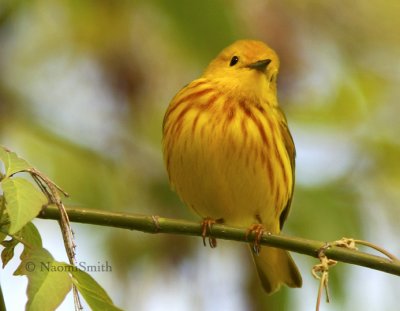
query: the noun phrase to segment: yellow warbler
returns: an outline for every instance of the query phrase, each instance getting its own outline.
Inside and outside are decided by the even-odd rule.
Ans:
[[[250,227],[258,224],[258,233],[261,227],[272,234],[279,234],[289,211],[294,188],[295,147],[283,113],[278,106],[276,85],[279,63],[278,55],[263,42],[251,40],[240,40],[225,48],[209,65],[201,77],[193,81],[176,94],[166,112],[163,125],[163,150],[165,162],[171,184],[184,203],[205,219],[219,220],[228,225],[242,227]],[[277,248],[263,247],[259,254],[252,252],[261,282],[267,293],[272,293],[278,290],[282,283],[292,287],[301,287],[302,283],[301,275],[288,252]]]

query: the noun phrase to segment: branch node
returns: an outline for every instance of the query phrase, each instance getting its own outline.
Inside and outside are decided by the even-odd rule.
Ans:
[[[354,250],[358,250],[356,246],[356,240],[355,240],[352,238],[347,238],[343,237],[342,239],[332,242],[332,245],[335,246],[341,247]]]
[[[324,246],[323,246],[317,250],[317,256],[320,260],[321,258],[321,257],[325,256],[325,252],[330,248],[331,248],[332,245],[330,243],[326,242],[325,242]]]
[[[320,261],[320,264],[316,264],[312,269],[312,274],[316,279],[320,280],[320,282],[317,299],[316,310],[317,311],[319,310],[320,303],[322,294],[322,290],[325,289],[326,298],[326,302],[329,303],[330,301],[328,284],[329,278],[329,268],[337,264],[337,261],[328,258],[325,253],[332,245],[326,241],[324,246],[317,250],[317,255]]]
[[[154,229],[154,233],[158,233],[160,230],[160,224],[158,218],[159,220],[159,216],[153,215],[152,214],[151,218],[153,222],[155,230]]]

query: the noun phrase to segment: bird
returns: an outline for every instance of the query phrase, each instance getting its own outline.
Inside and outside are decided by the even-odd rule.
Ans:
[[[275,235],[280,233],[289,213],[293,195],[295,180],[295,146],[284,114],[278,105],[277,94],[277,78],[280,64],[278,56],[275,51],[262,41],[254,40],[238,40],[224,49],[208,65],[202,75],[185,86],[173,97],[165,113],[162,129],[163,133],[162,146],[165,164],[171,186],[177,192],[183,203],[204,219],[204,226],[209,228],[216,222],[232,226],[249,228],[259,239],[264,231]],[[292,257],[286,250],[265,246],[260,248],[255,241],[254,248],[249,244],[262,286],[267,294],[272,294],[279,290],[282,284],[295,288],[302,286],[302,277]]]

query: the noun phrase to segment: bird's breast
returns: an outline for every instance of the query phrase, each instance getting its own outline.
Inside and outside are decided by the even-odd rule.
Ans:
[[[170,180],[183,201],[203,217],[222,218],[231,225],[238,224],[243,226],[245,221],[249,226],[260,218],[266,226],[270,227],[274,224],[290,195],[291,183],[291,175],[289,171],[287,155],[281,142],[279,130],[273,116],[268,115],[267,107],[258,106],[241,99],[226,98],[222,95],[216,95],[211,92],[201,101],[193,101],[174,109],[169,115],[164,127],[164,153]]]

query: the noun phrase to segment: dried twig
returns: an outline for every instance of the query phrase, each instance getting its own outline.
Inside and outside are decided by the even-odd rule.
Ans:
[[[30,168],[30,169],[26,171],[30,174],[36,183],[48,199],[49,204],[53,204],[56,205],[60,213],[60,218],[58,222],[60,226],[65,247],[69,261],[70,265],[76,265],[76,261],[75,252],[76,245],[74,241],[74,234],[70,224],[70,221],[64,205],[62,201],[59,193],[61,192],[64,196],[68,197],[68,194],[52,181],[43,174],[34,168]],[[75,305],[75,310],[83,310],[82,304],[79,297],[78,291],[75,285],[73,285],[73,294]]]

